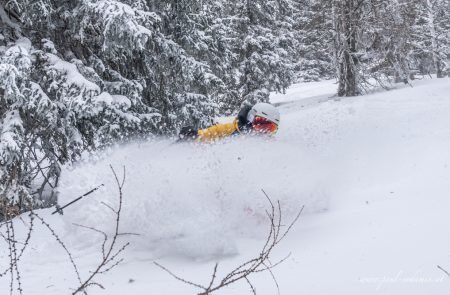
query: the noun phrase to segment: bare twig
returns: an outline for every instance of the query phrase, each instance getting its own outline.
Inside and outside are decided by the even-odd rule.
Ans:
[[[45,221],[41,216],[35,213],[33,213],[34,216],[41,221],[41,222],[50,232],[55,239],[66,253],[73,268],[77,277],[78,280],[81,284],[81,278],[80,273],[71,253],[66,246],[59,236],[55,231],[50,225],[50,224]]]
[[[15,239],[13,241],[18,244],[22,244],[23,245],[19,252],[18,256],[16,257],[15,264],[19,262],[27,247],[31,238],[31,234],[33,230],[34,222],[34,218],[32,214],[31,213],[29,214],[30,220],[30,224],[29,224],[26,238],[24,242],[20,242]],[[11,266],[6,269],[6,270],[1,273],[0,272],[0,277],[4,276],[11,270]],[[4,236],[4,234],[0,232],[0,236],[6,241],[11,240],[7,238],[9,237]],[[25,225],[26,223],[22,217],[18,217]],[[9,221],[0,226],[1,228],[3,225],[7,225],[11,222]]]
[[[450,277],[450,273],[442,267],[438,265],[437,268],[444,272],[446,275]]]
[[[304,208],[304,205],[289,225],[282,231],[283,223],[281,204],[278,200],[275,204],[263,189],[264,194],[271,208],[266,213],[269,219],[270,226],[269,231],[262,249],[256,257],[244,262],[228,273],[216,284],[218,264],[216,262],[208,288],[202,285],[185,279],[175,274],[167,268],[156,262],[153,263],[177,280],[184,283],[198,288],[202,290],[198,295],[209,295],[232,284],[241,281],[245,281],[250,287],[252,294],[256,295],[256,290],[249,277],[253,274],[260,272],[268,272],[275,284],[279,295],[280,293],[280,287],[272,270],[287,259],[290,254],[273,265],[270,261],[270,257],[273,250],[287,235],[298,220]]]
[[[252,283],[250,281],[246,276],[245,279],[245,280],[250,287],[252,292],[252,294],[256,295],[256,290]]]
[[[107,242],[108,238],[107,234],[105,232],[92,227],[82,225],[78,224],[74,224],[74,226],[76,226],[82,228],[91,230],[100,234],[103,236],[103,241],[101,246],[102,256],[103,254],[103,259],[105,259],[105,246]]]
[[[131,243],[125,243],[118,247],[118,239],[120,236],[133,235],[138,235],[133,233],[121,233],[119,230],[123,199],[123,192],[122,190],[126,180],[125,167],[123,169],[123,176],[120,180],[112,166],[111,167],[112,172],[119,190],[119,202],[117,210],[105,203],[102,203],[113,212],[115,216],[115,226],[114,233],[111,238],[103,231],[93,227],[77,224],[73,225],[93,231],[102,235],[103,239],[101,247],[102,256],[102,260],[95,270],[90,272],[89,276],[84,282],[81,278],[80,272],[73,256],[63,241],[49,223],[43,217],[32,210],[29,213],[30,222],[28,223],[9,206],[0,204],[1,215],[5,221],[0,224],[0,230],[1,228],[0,237],[7,243],[8,251],[9,266],[4,272],[0,273],[0,277],[7,275],[9,273],[10,277],[9,292],[12,295],[16,286],[19,294],[23,294],[21,276],[18,265],[21,258],[30,242],[34,226],[34,219],[39,220],[55,239],[67,255],[69,261],[73,268],[79,283],[79,287],[75,288],[73,294],[77,294],[81,293],[87,295],[87,288],[94,286],[104,289],[102,285],[94,280],[96,276],[106,273],[124,261],[119,256]],[[14,224],[13,218],[15,217],[22,221],[28,228],[24,242],[19,242],[15,235]],[[20,243],[24,246],[17,247]]]
[[[207,288],[201,285],[191,282],[180,277],[176,275],[171,271],[162,265],[156,262],[154,262],[154,264],[169,274],[176,279],[186,284],[194,286],[198,288],[206,290]]]
[[[16,235],[15,225],[13,219],[17,213],[10,210],[7,203],[2,203],[2,206],[0,206],[1,213],[6,221],[0,224],[0,228],[4,228],[6,233],[0,232],[0,237],[7,243],[8,251],[9,267],[4,271],[0,274],[0,278],[10,273],[9,280],[9,293],[12,294],[14,293],[14,289],[16,288],[19,294],[23,294],[22,281],[21,273],[19,269],[19,261],[28,245],[29,241],[30,232],[27,233],[26,241],[20,243]],[[31,231],[33,225],[33,221],[31,220],[29,231]],[[22,244],[21,248],[16,245]],[[19,217],[22,221],[24,220],[20,217]]]
[[[266,270],[269,272],[276,286],[278,295],[280,295],[280,288],[277,280],[272,270],[273,266],[267,266],[264,262],[263,265],[267,268],[263,269],[263,271]]]
[[[117,251],[116,247],[119,236],[125,235],[119,231],[123,199],[123,188],[126,178],[126,171],[124,166],[122,180],[120,181],[117,174],[111,164],[110,167],[117,184],[119,195],[119,202],[117,210],[105,203],[102,203],[115,214],[115,229],[110,244],[106,246],[109,239],[108,235],[104,232],[95,228],[86,226],[76,225],[96,232],[102,234],[103,238],[102,249],[102,260],[100,263],[84,282],[80,282],[80,286],[72,293],[74,295],[84,291],[90,286],[102,286],[93,280],[94,278],[109,271],[121,263],[124,259],[117,259],[120,254],[131,244],[129,243],[124,243]]]
[[[218,267],[218,263],[216,263],[214,267],[214,268],[211,281],[207,289],[211,289],[213,285],[216,278],[217,271]]]
[[[9,254],[8,254],[10,262],[10,269],[9,267],[10,275],[10,293],[11,295],[13,294],[14,282],[14,271],[15,263],[13,257],[12,242],[10,241],[14,238],[11,235],[9,223],[10,225],[11,221],[8,221],[6,225],[7,237],[8,246]]]

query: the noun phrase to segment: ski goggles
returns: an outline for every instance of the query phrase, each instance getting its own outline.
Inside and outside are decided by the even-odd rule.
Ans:
[[[253,129],[258,132],[267,133],[275,133],[278,129],[278,125],[275,123],[263,117],[257,116],[256,115],[252,122]]]

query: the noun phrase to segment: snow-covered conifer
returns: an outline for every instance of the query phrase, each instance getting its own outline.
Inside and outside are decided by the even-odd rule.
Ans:
[[[297,81],[317,81],[321,79],[335,77],[335,71],[333,61],[333,27],[331,15],[331,6],[329,1],[317,0],[298,0],[294,2],[295,8],[295,13],[294,32],[296,41],[294,54],[295,60],[295,73]]]
[[[291,8],[282,1],[271,1],[247,0],[245,1],[236,1],[231,7],[231,14],[236,16],[236,24],[239,43],[237,49],[238,59],[239,83],[238,87],[239,95],[243,103],[252,104],[259,101],[268,101],[270,91],[275,91],[282,92],[291,82],[293,78],[293,66],[288,54],[290,46],[287,34],[285,21],[291,12]]]
[[[449,61],[450,57],[450,42],[449,31],[450,27],[449,23],[450,15],[448,1],[440,0],[430,1],[432,0],[417,1],[414,7],[417,15],[414,26],[413,39],[415,46],[414,53],[418,67],[422,74],[436,73],[438,78],[442,78],[449,71],[450,65]]]

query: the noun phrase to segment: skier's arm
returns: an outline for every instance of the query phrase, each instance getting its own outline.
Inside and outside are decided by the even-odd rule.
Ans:
[[[237,122],[235,119],[234,121],[230,123],[214,125],[214,126],[204,129],[198,130],[198,140],[203,141],[211,141],[222,138],[228,136],[232,134],[239,129],[237,127]]]

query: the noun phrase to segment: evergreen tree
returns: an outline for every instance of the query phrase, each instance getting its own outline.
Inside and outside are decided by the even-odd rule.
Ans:
[[[417,16],[414,26],[414,32],[412,37],[415,44],[414,54],[419,68],[422,74],[436,73],[438,78],[442,78],[449,71],[450,45],[449,31],[450,27],[449,22],[450,18],[450,14],[448,1],[440,0],[426,0],[415,3],[415,8]]]
[[[338,96],[354,96],[360,94],[361,77],[360,76],[360,63],[358,57],[358,37],[360,34],[360,28],[357,24],[361,21],[362,9],[355,0],[350,0],[338,1],[336,0],[332,2],[332,11],[335,35],[334,41],[338,80],[339,84],[338,89]]]
[[[412,40],[413,26],[416,16],[413,4],[405,0],[398,0],[384,1],[378,0],[364,1],[346,0],[346,1],[333,1],[333,14],[335,29],[335,38],[334,44],[339,85],[338,96],[349,96],[358,95],[374,87],[382,86],[387,88],[392,81],[408,83],[414,63],[413,52],[414,45]]]
[[[293,28],[296,42],[294,55],[296,81],[317,81],[321,79],[327,79],[335,76],[335,70],[333,62],[333,27],[332,20],[329,16],[331,15],[331,2],[320,0],[298,0],[294,3],[295,9],[295,20]]]
[[[240,76],[238,88],[239,96],[242,98],[241,103],[250,104],[261,101],[268,101],[270,91],[274,91],[283,92],[287,86],[291,83],[293,73],[291,60],[288,55],[291,47],[289,39],[293,37],[287,34],[286,27],[289,28],[290,24],[282,22],[291,14],[291,8],[289,2],[279,1],[253,0],[247,0],[242,2],[238,1],[234,3],[231,10],[231,14],[236,16],[236,23],[240,41],[238,45],[237,52],[239,58],[238,63],[238,68]]]

